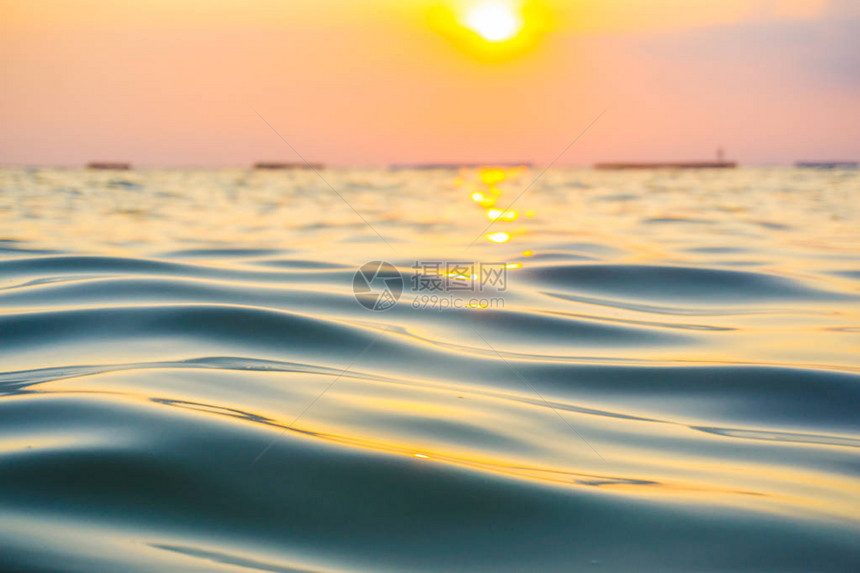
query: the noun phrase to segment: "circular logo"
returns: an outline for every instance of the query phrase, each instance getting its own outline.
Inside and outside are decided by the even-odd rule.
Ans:
[[[395,267],[389,263],[381,261],[375,261],[366,263],[360,267],[354,275],[353,286],[354,294],[359,304],[370,310],[377,311],[384,311],[393,307],[399,299],[403,290],[403,277]]]

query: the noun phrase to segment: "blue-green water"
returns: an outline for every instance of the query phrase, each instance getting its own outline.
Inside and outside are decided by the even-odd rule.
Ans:
[[[211,170],[117,172],[5,169],[0,178],[0,571],[858,571],[860,558],[860,173],[787,170],[597,172],[557,169],[545,174],[506,213],[502,212],[540,172],[524,170],[405,171],[335,170],[290,172]],[[354,297],[355,271],[367,261],[389,261],[405,279],[399,301],[386,311],[369,311]],[[504,284],[476,292],[480,263],[504,267]],[[445,280],[442,291],[417,290],[415,275]]]

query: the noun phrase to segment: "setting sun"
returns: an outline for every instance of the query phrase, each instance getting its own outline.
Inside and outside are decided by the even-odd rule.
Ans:
[[[550,28],[550,14],[544,0],[486,0],[458,1],[450,0],[446,3],[440,3],[429,10],[428,19],[432,28],[444,36],[463,52],[477,59],[488,62],[506,62],[531,51]]]
[[[502,42],[514,38],[522,29],[524,25],[522,17],[514,7],[505,2],[488,0],[477,5],[467,12],[464,22],[465,26],[476,33],[484,39],[491,42]]]

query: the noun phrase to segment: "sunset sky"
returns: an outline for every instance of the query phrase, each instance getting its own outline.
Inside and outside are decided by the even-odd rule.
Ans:
[[[749,164],[815,159],[860,159],[860,4],[857,0],[545,0],[525,3],[514,0],[83,0],[0,0],[0,68],[4,85],[0,95],[0,164],[77,165],[93,160],[114,160],[154,166],[235,166],[262,160],[295,161],[295,154],[256,116],[259,111],[306,159],[334,165],[381,165],[390,163],[527,161],[547,164],[602,110],[609,110],[560,163],[585,166],[596,161],[711,159],[722,145],[728,157]],[[482,1],[496,5],[474,14]]]

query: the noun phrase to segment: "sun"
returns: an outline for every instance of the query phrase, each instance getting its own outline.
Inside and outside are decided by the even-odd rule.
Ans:
[[[455,47],[478,60],[489,63],[503,63],[521,56],[535,48],[541,39],[551,28],[552,16],[546,5],[547,0],[430,0],[436,2],[428,11],[428,24],[436,31],[448,39]]]
[[[471,8],[465,15],[462,24],[488,42],[504,42],[515,38],[522,30],[524,26],[523,16],[510,3],[499,0],[485,0]]]

